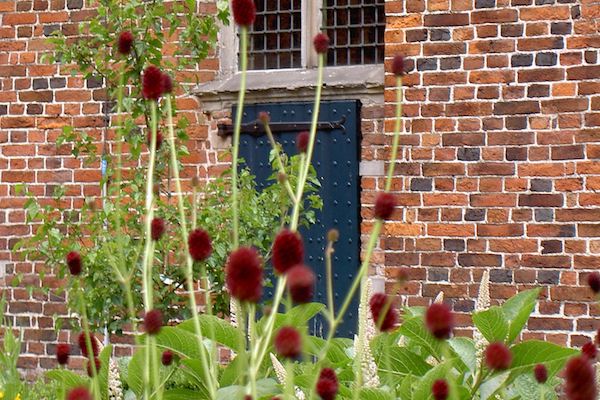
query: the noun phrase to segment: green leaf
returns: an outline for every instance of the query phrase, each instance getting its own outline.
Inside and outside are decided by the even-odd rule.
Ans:
[[[333,339],[324,358],[334,364],[349,362],[350,360],[344,348],[345,341],[343,340]],[[326,343],[324,339],[312,336],[307,336],[304,348],[305,352],[310,355],[319,356]]]
[[[207,395],[202,393],[195,390],[186,389],[180,388],[176,388],[178,389],[174,389],[166,390],[163,394],[163,400],[205,400],[210,398]]]
[[[245,393],[245,387],[238,385],[221,388],[217,391],[216,400],[243,400]],[[258,398],[269,397],[279,392],[278,385],[275,380],[269,378],[261,379],[256,382],[257,390],[257,394]]]
[[[418,317],[414,317],[406,320],[402,324],[399,329],[400,333],[427,350],[431,354],[437,357],[439,357],[441,350],[441,342],[431,335],[424,325],[422,318]]]
[[[159,333],[155,336],[156,340],[158,346],[164,349],[168,349],[185,357],[193,359],[201,359],[201,351],[206,352],[206,348],[203,344],[200,348],[196,335],[186,330],[168,326],[161,328]]]
[[[200,315],[199,319],[202,332],[205,338],[211,339],[231,349],[237,350],[241,342],[244,343],[244,337],[240,331],[228,322],[215,316],[209,315]],[[193,320],[190,319],[181,323],[178,327],[195,335],[195,330]]]
[[[509,370],[500,374],[498,374],[483,382],[479,389],[480,397],[481,400],[486,400],[492,398],[497,391],[506,383],[510,375]]]
[[[424,376],[432,367],[424,361],[422,357],[412,352],[406,348],[397,346],[388,349],[380,354],[376,362],[380,369],[381,370],[385,370],[397,375],[404,375],[411,374],[417,376]]]
[[[455,353],[471,373],[475,372],[477,368],[477,364],[476,349],[474,344],[472,340],[468,338],[462,337],[454,337],[450,339],[449,338],[448,343]]]
[[[516,339],[528,320],[530,315],[534,308],[536,300],[540,292],[541,288],[537,288],[521,292],[506,301],[501,307],[509,324],[509,330],[507,339],[507,343],[511,343]]]
[[[127,370],[127,382],[129,387],[138,397],[142,396],[143,388],[143,380],[144,366],[146,361],[145,348],[141,347],[136,350],[131,359],[128,365]]]
[[[358,398],[362,400],[395,400],[395,395],[386,391],[382,389],[370,388],[361,388],[359,393]]]
[[[208,371],[207,367],[203,365],[201,361],[196,359],[188,359],[180,361],[182,366],[183,366],[182,371],[191,376],[195,380],[199,387],[197,390],[202,393],[204,397],[209,397],[209,392],[206,387],[205,380],[205,371]]]
[[[411,375],[406,375],[399,386],[398,390],[397,391],[397,395],[400,400],[412,400],[412,385],[415,381],[415,378]]]
[[[446,379],[448,375],[452,368],[453,359],[452,359],[442,362],[444,363],[439,364],[432,369],[424,376],[419,380],[417,384],[413,393],[413,398],[420,400],[425,400],[433,398],[431,392],[431,388],[434,381],[438,379]]]
[[[108,373],[110,366],[110,361],[112,350],[112,345],[108,345],[102,349],[99,355],[99,359],[101,363],[101,367],[98,373],[98,378],[100,385],[100,392],[103,398],[108,396]]]
[[[531,373],[535,365],[542,363],[547,367],[549,377],[553,376],[562,369],[567,360],[580,352],[573,349],[565,348],[549,342],[532,340],[514,345],[511,349],[513,355],[513,359],[510,370],[513,376]]]
[[[490,343],[497,342],[504,342],[509,330],[509,324],[502,309],[497,305],[486,310],[474,313],[472,317],[474,324],[481,333]]]
[[[88,386],[89,379],[83,377],[68,370],[60,369],[56,369],[47,372],[45,374],[48,379],[56,381],[64,385],[65,389],[69,389],[74,388],[80,386]]]

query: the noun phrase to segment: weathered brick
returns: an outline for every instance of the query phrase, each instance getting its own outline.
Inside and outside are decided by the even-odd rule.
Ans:
[[[564,203],[563,194],[519,194],[519,206],[528,207],[562,207]]]
[[[539,102],[535,101],[512,101],[510,102],[501,102],[495,103],[494,108],[494,114],[499,115],[525,114],[529,114],[536,113],[540,112],[540,106]]]

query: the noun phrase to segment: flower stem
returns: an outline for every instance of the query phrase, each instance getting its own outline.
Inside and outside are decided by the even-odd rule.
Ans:
[[[264,123],[265,131],[266,132],[272,148],[274,152],[280,174],[282,174],[285,179],[283,183],[286,190],[292,202],[296,203],[296,198],[290,183],[287,177],[286,171],[280,155],[279,149],[272,133],[269,123],[265,121]]]
[[[390,158],[390,163],[388,167],[388,171],[385,186],[385,191],[389,191],[391,188],[393,172],[394,172],[397,155],[399,144],[399,138],[402,121],[403,98],[402,81],[402,76],[400,75],[396,77],[397,97],[397,103],[395,117],[395,124],[392,151]]]
[[[95,356],[91,339],[91,332],[87,316],[87,310],[82,287],[82,283],[81,278],[76,281],[77,285],[76,289],[79,294],[79,299],[81,310],[81,321],[83,329],[86,349],[87,349],[88,361],[90,364],[92,375],[91,379],[92,381],[92,392],[95,400],[97,400],[102,398],[98,381],[95,360]]]
[[[209,358],[206,354],[204,343],[204,337],[201,329],[195,296],[193,272],[193,261],[189,253],[188,234],[183,197],[179,173],[179,166],[177,160],[172,114],[171,96],[167,95],[165,100],[167,117],[167,123],[169,135],[168,139],[170,150],[171,161],[178,203],[180,226],[186,261],[185,275],[193,322],[201,358],[202,364],[207,367],[202,369],[211,400],[216,396],[216,380],[213,374],[213,368]]]
[[[236,112],[232,148],[232,200],[233,222],[233,249],[239,248],[239,210],[238,187],[238,170],[239,144],[241,129],[241,123],[243,112],[245,94],[248,57],[247,53],[248,37],[248,28],[245,26],[240,26],[240,65],[241,79]]]
[[[330,328],[333,324],[335,319],[335,313],[333,297],[333,286],[332,282],[333,278],[332,273],[332,255],[334,252],[333,245],[333,241],[328,241],[325,253],[326,280],[327,286],[327,291],[328,311],[329,309],[328,317]]]

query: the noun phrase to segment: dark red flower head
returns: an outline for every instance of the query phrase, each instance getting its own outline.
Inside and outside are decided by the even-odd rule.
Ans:
[[[161,358],[161,362],[164,366],[168,366],[172,364],[174,356],[173,352],[169,350],[166,350],[162,353]]]
[[[163,72],[162,77],[163,94],[168,94],[172,93],[173,89],[173,83],[172,79],[169,74]]]
[[[253,24],[256,16],[256,8],[253,0],[232,0],[232,12],[235,23],[241,26],[249,26]]]
[[[92,365],[95,367],[95,374],[99,374],[101,368],[101,364],[100,360],[96,357],[94,358],[93,359],[93,365],[91,359],[88,360],[86,365],[87,373],[89,377],[93,377],[94,375],[94,371]]]
[[[79,253],[75,251],[72,251],[67,254],[66,258],[66,262],[70,272],[73,275],[79,275],[82,271],[82,261],[81,257]]]
[[[297,150],[301,153],[306,153],[307,151],[310,135],[308,131],[302,131],[297,135],[296,140],[296,144]]]
[[[584,356],[580,356],[571,359],[567,362],[565,370],[565,392],[568,400],[595,400],[597,395],[595,372],[592,364],[588,358]]]
[[[600,329],[598,329],[595,337],[595,341],[598,346],[600,346]]]
[[[315,280],[316,280],[314,272],[307,266],[303,264],[298,264],[287,271],[287,287],[292,299],[296,303],[306,303],[312,300],[314,292]]]
[[[376,325],[381,331],[386,332],[394,330],[398,322],[398,314],[396,309],[390,300],[388,300],[388,296],[383,293],[376,293],[370,298],[369,304],[373,320]]]
[[[265,111],[262,111],[258,113],[258,120],[262,122],[264,124],[268,124],[270,121],[270,115],[269,113]]]
[[[202,261],[209,257],[212,251],[212,247],[211,240],[209,234],[205,230],[198,228],[189,233],[188,240],[189,252],[191,256],[194,261]]]
[[[582,346],[582,354],[591,360],[595,360],[597,356],[598,351],[596,345],[592,342],[591,341],[586,343]]]
[[[440,303],[433,303],[428,308],[425,315],[425,323],[428,329],[433,336],[439,339],[444,339],[449,338],[452,332],[454,323],[454,318],[451,310],[446,304]]]
[[[547,381],[548,377],[548,372],[546,366],[543,364],[537,364],[534,368],[534,376],[537,382],[541,384],[545,383]]]
[[[393,74],[397,75],[395,76],[400,76],[404,74],[404,67],[405,69],[404,61],[404,57],[401,55],[396,55],[393,59],[391,69]]]
[[[70,345],[66,343],[59,343],[56,347],[56,356],[57,362],[61,365],[67,365],[70,354]]]
[[[85,332],[81,332],[78,337],[78,344],[81,350],[81,352],[84,357],[89,357],[88,348],[87,348]],[[93,333],[90,334],[90,339],[92,352],[94,357],[97,357],[99,353],[98,341],[95,337]]]
[[[337,377],[334,370],[330,368],[323,368],[320,373],[319,378],[317,382],[316,389],[317,394],[321,397],[322,400],[333,400],[335,397],[339,389],[339,385]]]
[[[92,400],[92,396],[88,389],[84,387],[77,387],[73,389],[72,389],[68,392],[67,399],[68,400]]]
[[[509,368],[512,362],[512,354],[506,345],[500,342],[496,342],[489,344],[485,351],[485,362],[488,368],[492,370],[504,370]]]
[[[261,258],[256,250],[250,247],[240,247],[229,255],[225,268],[225,277],[228,290],[231,295],[241,301],[255,303],[259,301],[262,295],[263,287],[263,271]]]
[[[152,240],[157,241],[161,238],[165,231],[165,223],[164,219],[155,217],[151,222],[151,236]]]
[[[253,400],[253,397],[250,395],[245,395],[244,398],[244,400]]]
[[[294,359],[299,357],[302,351],[302,341],[300,333],[294,327],[286,326],[279,329],[275,336],[274,342],[274,346],[277,353],[279,355],[286,358],[290,358]]]
[[[274,240],[272,252],[272,263],[274,268],[277,273],[282,274],[286,273],[293,266],[303,263],[304,257],[304,249],[302,237],[299,233],[284,229],[277,234]]]
[[[323,54],[327,53],[330,41],[328,37],[325,33],[319,33],[314,37],[313,42],[315,50],[318,54]]]
[[[600,274],[597,272],[593,272],[588,275],[588,284],[592,290],[596,294],[600,292]]]
[[[163,80],[163,74],[157,66],[151,65],[145,69],[142,78],[142,93],[144,97],[149,100],[158,100],[162,95],[164,91]]]
[[[146,332],[151,335],[158,334],[164,323],[163,318],[161,311],[157,309],[153,309],[146,312],[144,316],[144,327]]]
[[[157,131],[156,138],[156,150],[158,151],[162,145],[164,139],[162,133]],[[147,136],[147,144],[149,149],[150,149],[152,144],[151,142],[152,136],[151,132],[149,132],[149,133]]]
[[[442,379],[438,379],[433,382],[431,390],[432,390],[432,394],[435,400],[445,400],[448,398],[449,392],[449,386],[446,380]]]
[[[395,197],[390,193],[386,192],[382,192],[377,195],[375,202],[375,208],[374,212],[376,217],[382,220],[388,220],[391,216],[396,206],[396,202]]]
[[[128,55],[131,51],[134,39],[133,34],[129,31],[124,31],[119,35],[118,42],[118,52],[123,55]]]

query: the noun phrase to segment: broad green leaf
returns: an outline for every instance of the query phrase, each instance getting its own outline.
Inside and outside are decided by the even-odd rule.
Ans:
[[[209,315],[200,315],[199,319],[202,332],[205,338],[211,339],[231,349],[237,350],[241,342],[244,343],[244,338],[241,332],[230,323],[218,317]],[[193,321],[191,319],[181,323],[178,328],[188,331],[195,335],[195,329]]]
[[[186,359],[181,361],[182,366],[181,370],[193,378],[200,387],[196,390],[204,396],[209,398],[209,393],[207,389],[205,383],[206,380],[205,375],[205,371],[210,371],[207,367],[203,365],[201,361],[196,359]]]
[[[404,375],[411,374],[417,376],[424,376],[432,367],[424,361],[422,357],[403,347],[397,347],[388,348],[387,351],[380,353],[376,363],[381,371],[388,372],[397,375]]]
[[[511,349],[513,355],[513,359],[510,371],[512,372],[513,378],[518,375],[531,373],[535,365],[542,363],[547,367],[549,377],[554,376],[557,372],[561,370],[568,359],[578,354],[579,351],[562,347],[553,343],[533,340],[514,345]]]
[[[370,388],[361,388],[358,398],[362,400],[395,400],[395,395],[387,391],[382,389]]]
[[[156,342],[159,347],[164,349],[168,349],[182,356],[193,359],[201,359],[201,351],[206,352],[206,348],[203,344],[200,348],[196,335],[186,330],[175,327],[166,326],[162,328],[159,333],[155,336]]]
[[[350,360],[343,346],[344,341],[335,340],[332,340],[325,357],[328,361],[334,364],[346,362]],[[315,356],[319,356],[324,348],[326,342],[324,339],[312,336],[306,336],[304,349],[307,354]]]
[[[459,358],[465,365],[472,374],[477,368],[477,364],[476,349],[474,344],[472,340],[468,338],[462,337],[454,337],[450,339],[449,338],[448,343],[453,350]]]
[[[421,378],[418,382],[413,393],[413,399],[423,400],[427,400],[433,398],[431,392],[431,388],[435,380],[440,379],[447,379],[448,375],[452,368],[453,359],[449,359],[451,360],[446,360],[442,363],[437,365]]]
[[[188,389],[179,388],[175,389],[166,390],[163,394],[163,399],[166,400],[206,400],[210,398],[202,393],[198,391]]]
[[[243,400],[245,393],[246,389],[244,386],[236,385],[222,388],[217,391],[216,400]],[[279,388],[275,380],[269,378],[261,379],[256,382],[258,398],[268,397],[269,398],[273,395],[279,393]]]
[[[507,343],[511,343],[516,339],[528,320],[530,315],[534,308],[536,301],[541,289],[537,288],[521,292],[506,301],[501,307],[509,324],[509,330],[507,339]]]
[[[497,391],[506,383],[510,375],[509,370],[488,379],[480,386],[479,391],[481,400],[486,400],[492,398]]]
[[[240,375],[240,367],[241,359],[237,357],[228,363],[226,367],[223,370],[220,377],[219,383],[221,387],[229,386],[234,385],[239,382],[238,380],[244,377]]]
[[[486,310],[474,313],[472,317],[474,324],[481,333],[490,343],[497,342],[504,342],[507,336],[509,329],[509,323],[505,317],[503,310],[497,305]]]
[[[399,329],[400,333],[426,349],[431,354],[439,357],[441,350],[441,342],[429,333],[429,332],[424,325],[422,318],[418,317],[414,317],[408,319],[403,322]]]
[[[397,395],[400,400],[412,400],[412,385],[415,381],[415,377],[411,375],[406,375],[403,379],[397,390]]]
[[[104,396],[108,397],[108,373],[110,366],[110,359],[112,351],[112,345],[108,345],[102,349],[99,355],[99,359],[101,363],[101,367],[98,373],[98,378],[100,385],[100,392],[103,398]]]
[[[75,373],[71,371],[62,369],[57,369],[46,372],[46,378],[62,383],[66,389],[69,389],[80,386],[85,386],[89,383],[89,379]]]

